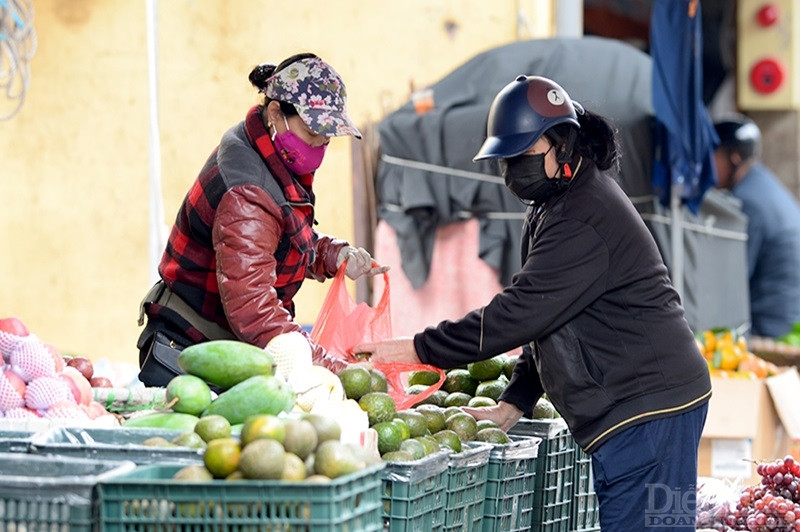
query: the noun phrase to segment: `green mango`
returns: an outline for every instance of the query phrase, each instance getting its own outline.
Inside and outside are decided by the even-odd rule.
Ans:
[[[228,389],[250,377],[257,375],[271,376],[275,374],[276,365],[272,356],[263,349],[247,343],[236,340],[214,340],[189,346],[178,355],[178,366],[187,373],[201,378],[209,383],[222,389]]]
[[[280,378],[273,376],[258,375],[249,378],[235,385],[218,396],[201,415],[206,416],[215,414],[225,417],[233,425],[243,423],[248,417],[258,414],[277,414],[290,411],[294,406],[296,397],[291,388]]]
[[[189,431],[193,431],[195,425],[199,419],[197,416],[185,413],[171,412],[155,412],[131,418],[123,424],[124,427],[141,428],[156,428],[174,430],[178,430],[182,432]]]

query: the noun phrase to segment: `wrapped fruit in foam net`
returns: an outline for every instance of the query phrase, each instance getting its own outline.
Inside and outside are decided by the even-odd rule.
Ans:
[[[9,362],[13,371],[22,378],[27,383],[39,377],[52,377],[56,375],[55,361],[53,355],[35,335],[31,334],[22,341],[17,343],[11,351]]]
[[[88,413],[78,405],[73,402],[65,400],[52,405],[47,410],[42,413],[42,417],[49,419],[54,419],[80,421],[87,421],[91,419]]]
[[[306,368],[294,370],[287,379],[289,385],[296,395],[296,405],[301,411],[310,412],[320,403],[341,403],[346,398],[340,379],[332,372],[321,366],[310,365]]]
[[[26,338],[30,334],[26,326],[18,318],[11,317],[7,318],[0,318],[0,353],[2,353],[4,361],[8,361],[11,353],[16,344]]]
[[[5,411],[5,418],[8,419],[29,420],[34,419],[38,419],[41,417],[36,411],[23,407],[18,408],[13,408],[9,410]]]
[[[66,382],[59,378],[55,377],[39,377],[28,383],[25,394],[25,405],[29,408],[35,410],[46,410],[54,405],[65,401],[73,403],[76,406],[72,392]]]
[[[7,411],[16,408],[24,407],[25,403],[25,396],[26,386],[23,380],[7,367],[2,371],[0,371],[0,411]]]
[[[312,353],[311,346],[308,339],[301,332],[293,331],[287,333],[281,334],[270,340],[264,349],[267,353],[271,355],[276,365],[276,375],[282,377],[285,381],[294,371],[312,367]]]

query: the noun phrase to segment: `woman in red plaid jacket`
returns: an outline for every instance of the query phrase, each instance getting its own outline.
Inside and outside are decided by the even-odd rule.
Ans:
[[[263,103],[250,109],[244,119],[226,132],[200,172],[181,205],[158,269],[161,279],[144,299],[140,312],[140,326],[147,315],[147,324],[138,341],[142,371],[139,379],[149,386],[163,386],[180,370],[171,358],[189,345],[215,339],[234,338],[263,348],[276,335],[293,331],[303,332],[311,345],[313,362],[336,372],[346,365],[313,343],[294,320],[295,309],[293,299],[306,277],[322,281],[333,276],[341,264],[347,259],[346,273],[351,279],[384,272],[388,267],[374,267],[369,252],[315,231],[313,181],[331,137],[348,135],[362,138],[346,111],[346,87],[337,72],[315,54],[295,54],[278,65],[260,64],[248,75],[251,82],[264,96]],[[159,340],[175,350],[172,357],[156,357],[151,354]]]

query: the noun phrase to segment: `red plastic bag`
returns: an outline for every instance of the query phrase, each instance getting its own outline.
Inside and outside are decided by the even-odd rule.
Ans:
[[[388,274],[384,273],[384,291],[377,305],[371,308],[366,302],[356,303],[347,290],[345,282],[346,262],[341,265],[334,278],[310,334],[313,341],[327,350],[331,355],[351,363],[360,362],[352,350],[356,345],[381,341],[392,338],[390,305],[389,300],[390,291]],[[389,393],[396,403],[398,410],[406,409],[424,400],[440,388],[444,381],[445,375],[442,369],[423,364],[382,364],[376,363],[372,366],[385,375],[389,385]],[[439,381],[417,395],[405,393],[408,375],[414,371],[431,371],[439,374]]]

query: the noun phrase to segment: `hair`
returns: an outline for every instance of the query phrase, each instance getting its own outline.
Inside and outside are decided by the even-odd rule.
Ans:
[[[576,137],[573,152],[593,161],[598,168],[603,171],[611,169],[619,171],[620,148],[616,130],[609,120],[597,114],[584,109],[583,113],[577,113],[578,122],[581,128],[576,128],[571,124],[558,124],[545,134],[553,143],[560,143],[558,137],[568,140],[571,130],[575,131]],[[555,135],[550,134],[551,130]]]
[[[288,66],[300,60],[317,57],[315,53],[306,52],[292,55],[277,65],[269,63],[263,63],[256,66],[250,73],[248,77],[251,84],[261,92],[266,88],[266,83],[268,79]],[[291,116],[296,115],[297,111],[293,104],[279,100],[280,107],[284,115]],[[265,106],[269,104],[272,99],[265,96],[263,104]]]
[[[720,143],[717,149],[722,149],[729,154],[737,153],[744,160],[760,157],[762,141],[760,129],[752,119],[740,114],[733,114],[715,122],[714,127],[720,141]]]

